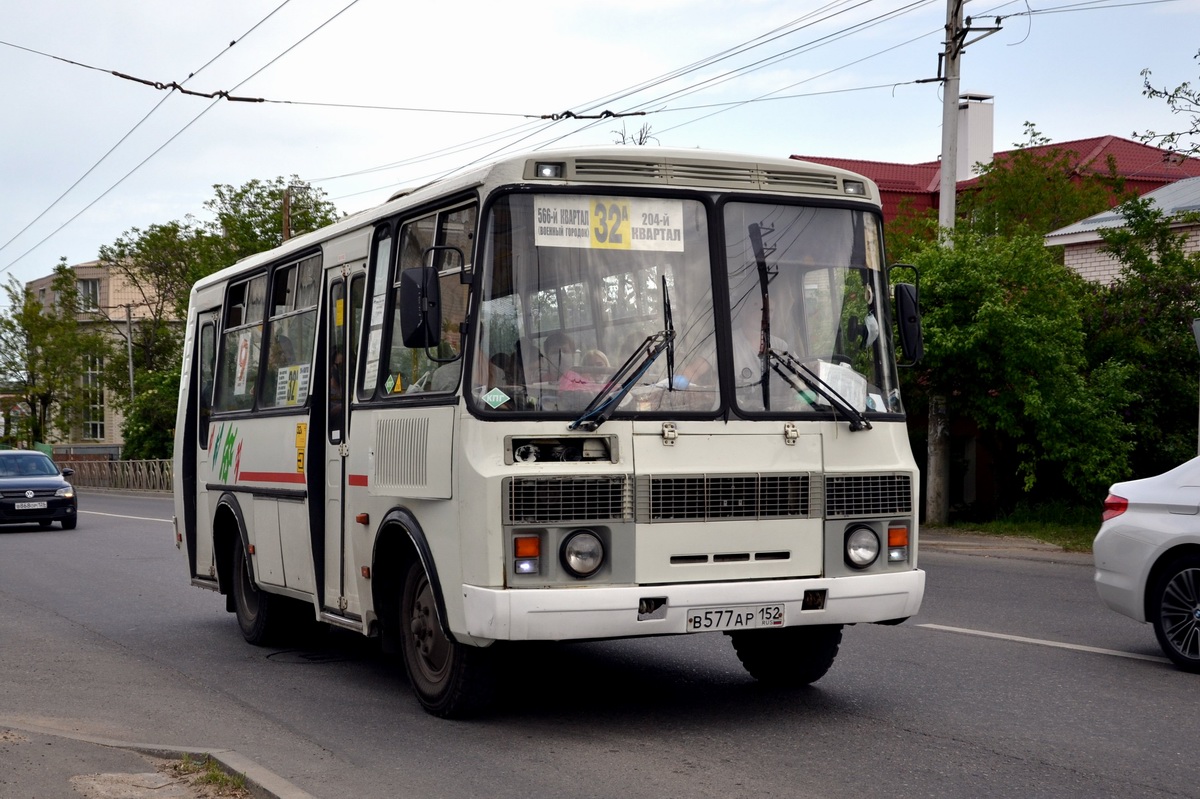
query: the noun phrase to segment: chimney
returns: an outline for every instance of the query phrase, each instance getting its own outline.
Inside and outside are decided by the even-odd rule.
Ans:
[[[973,93],[964,93],[959,96],[958,124],[957,173],[958,180],[965,180],[978,176],[977,163],[988,164],[993,160],[993,130],[994,108],[992,95]]]

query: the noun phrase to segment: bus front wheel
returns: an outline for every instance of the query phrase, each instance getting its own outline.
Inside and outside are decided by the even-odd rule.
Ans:
[[[234,597],[235,612],[240,629],[246,641],[255,645],[267,645],[277,631],[275,622],[276,608],[273,596],[258,589],[250,572],[250,565],[243,546],[237,544],[234,548],[232,590]]]
[[[439,621],[434,589],[422,565],[415,561],[409,565],[401,593],[399,613],[401,649],[406,672],[412,688],[424,709],[433,715],[445,718],[461,718],[476,714],[485,708],[491,697],[493,675],[492,653],[482,648],[460,644],[447,637]]]
[[[736,652],[745,669],[757,680],[765,684],[787,687],[805,686],[817,681],[827,673],[837,655],[842,635],[842,625],[815,625],[782,628],[778,630],[764,629],[729,633]]]

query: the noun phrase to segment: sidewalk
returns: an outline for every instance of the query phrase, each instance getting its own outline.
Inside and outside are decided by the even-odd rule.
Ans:
[[[210,757],[228,774],[243,774],[249,795],[261,799],[315,799],[311,795],[232,750],[210,750],[124,742],[67,733],[0,717],[0,799],[147,799],[151,797],[171,799],[213,799],[244,794],[223,792],[211,786],[197,785],[159,768],[166,761],[179,760],[186,754],[199,763]]]

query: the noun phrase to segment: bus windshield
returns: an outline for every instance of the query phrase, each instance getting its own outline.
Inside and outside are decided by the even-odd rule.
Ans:
[[[893,367],[878,223],[873,215],[855,210],[733,201],[718,208],[724,222],[724,261],[712,269],[713,237],[705,204],[693,199],[633,196],[523,193],[506,195],[493,204],[486,231],[471,400],[481,414],[516,412],[574,418],[608,388],[615,404],[604,416],[655,415],[715,417],[730,402],[740,416],[810,413],[823,416],[849,406],[858,412],[900,412]],[[631,358],[647,368],[623,371],[637,380],[628,392],[612,392],[611,380]],[[714,307],[714,281],[723,301]]]

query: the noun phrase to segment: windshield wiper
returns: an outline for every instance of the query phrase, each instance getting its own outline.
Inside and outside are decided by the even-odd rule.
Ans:
[[[578,418],[568,426],[572,430],[580,428],[590,432],[597,429],[611,414],[617,406],[663,352],[673,348],[675,334],[673,329],[667,329],[647,337],[636,350],[618,369],[600,390]]]
[[[840,413],[847,417],[850,431],[871,429],[872,425],[860,411],[852,406],[846,399],[823,380],[809,367],[787,352],[781,352],[772,348],[767,350],[771,368],[778,374],[796,391],[802,391],[803,387],[797,384],[793,378],[799,378],[808,387],[822,396]]]

